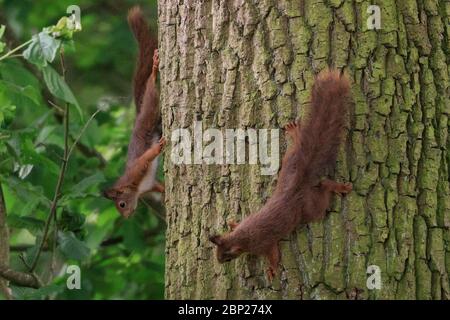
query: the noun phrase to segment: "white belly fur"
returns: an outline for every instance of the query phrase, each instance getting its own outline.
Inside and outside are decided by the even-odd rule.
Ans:
[[[153,188],[156,183],[156,175],[158,164],[158,157],[156,157],[152,162],[147,170],[147,172],[138,187],[138,194],[140,195],[149,191]]]

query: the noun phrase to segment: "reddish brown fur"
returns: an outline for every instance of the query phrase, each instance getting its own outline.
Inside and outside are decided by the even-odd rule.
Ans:
[[[280,258],[278,242],[290,233],[300,224],[305,224],[323,218],[329,205],[333,193],[344,194],[350,192],[352,187],[350,183],[344,184],[327,179],[323,180],[326,171],[334,166],[346,118],[350,85],[348,79],[337,71],[324,71],[317,76],[312,90],[311,109],[308,121],[303,121],[301,125],[297,123],[287,124],[286,129],[287,134],[292,138],[293,144],[284,156],[275,192],[265,205],[256,213],[250,215],[238,224],[231,222],[232,232],[221,236],[214,236],[209,239],[217,245],[217,257],[220,262],[225,262],[235,258],[244,252],[268,257],[269,265],[268,274],[270,281],[275,274]]]
[[[147,22],[139,6],[135,6],[128,12],[128,23],[139,45],[139,52],[133,81],[134,85],[134,97],[136,109],[138,114],[144,94],[147,81],[152,71],[151,67],[153,63],[152,58],[154,52],[157,48],[157,41],[155,36],[151,33]]]
[[[138,188],[140,184],[146,176],[148,170],[157,165],[156,159],[165,143],[162,137],[158,142],[160,121],[159,108],[159,94],[156,83],[159,62],[158,53],[156,49],[157,43],[154,37],[152,37],[145,19],[142,12],[139,7],[135,7],[130,10],[128,17],[129,24],[139,45],[139,55],[134,80],[134,97],[136,105],[137,114],[134,127],[128,148],[128,155],[125,173],[120,177],[113,187],[104,192],[104,196],[114,201],[117,209],[123,216],[127,217],[131,215],[136,207],[138,198],[140,196]],[[164,187],[155,181],[148,191],[164,192]]]

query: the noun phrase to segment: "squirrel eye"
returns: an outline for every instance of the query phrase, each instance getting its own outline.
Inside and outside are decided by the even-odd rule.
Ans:
[[[122,202],[119,202],[119,206],[122,208],[125,208],[126,204],[124,201],[120,201]]]

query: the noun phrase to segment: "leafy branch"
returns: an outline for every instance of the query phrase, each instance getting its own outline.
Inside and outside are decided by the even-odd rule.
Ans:
[[[11,263],[0,256],[0,296],[8,293],[11,298],[30,299],[64,298],[73,294],[65,290],[64,266],[77,261],[83,269],[83,290],[79,294],[86,298],[95,295],[100,298],[112,296],[110,289],[103,289],[96,285],[98,275],[111,271],[111,267],[122,271],[121,280],[133,281],[138,272],[141,279],[148,276],[149,281],[137,281],[143,297],[162,292],[163,284],[155,274],[163,275],[163,255],[158,254],[164,247],[163,232],[165,228],[164,208],[159,197],[142,200],[146,206],[151,206],[158,219],[146,219],[145,210],[140,210],[137,220],[124,221],[117,215],[110,202],[99,198],[98,189],[109,182],[108,178],[122,165],[122,161],[115,161],[116,154],[106,146],[111,141],[124,138],[125,131],[118,124],[124,120],[128,122],[127,111],[114,109],[96,123],[96,119],[108,104],[99,103],[99,109],[87,113],[83,106],[78,106],[82,96],[88,98],[94,88],[105,99],[110,99],[110,94],[96,89],[105,87],[105,83],[99,83],[87,90],[83,88],[87,81],[79,82],[80,96],[72,94],[72,83],[67,83],[64,75],[72,75],[74,71],[69,63],[69,53],[74,47],[67,37],[57,30],[40,30],[30,39],[20,39],[6,25],[5,41],[0,40],[0,143],[0,171],[8,209],[7,230],[14,236],[4,242],[11,259]],[[84,49],[78,52],[74,67],[82,67],[86,58]],[[95,79],[104,72],[110,72],[109,68],[102,69],[83,70],[93,73]],[[33,21],[28,22],[24,19],[20,22],[25,30],[32,28]],[[114,90],[129,85],[124,81],[114,84]],[[0,20],[8,24],[8,19],[0,11]],[[8,286],[6,291],[2,291],[1,282]],[[106,164],[104,156],[114,159]],[[132,295],[124,290],[124,298]],[[89,46],[88,51],[92,52],[96,46]],[[29,242],[29,233],[36,239]],[[66,61],[62,73],[60,65]],[[111,35],[111,41],[117,40],[115,36]],[[80,119],[84,112],[85,120]],[[99,57],[92,57],[96,62]]]
[[[55,190],[49,213],[45,225],[42,239],[39,246],[36,254],[30,267],[30,272],[34,271],[36,267],[45,244],[47,240],[51,222],[54,221],[55,235],[56,239],[56,230],[57,226],[56,221],[56,213],[58,206],[58,202],[61,197],[61,192],[68,163],[74,149],[90,123],[101,110],[99,109],[94,112],[85,124],[73,143],[70,147],[68,142],[69,134],[69,125],[70,105],[66,101],[64,109],[63,121],[64,125],[64,152],[61,164],[60,171],[55,189]],[[67,71],[65,64],[64,54],[61,48],[60,55],[60,60],[62,72],[62,78],[65,79]]]
[[[50,212],[47,218],[42,239],[37,252],[30,267],[30,272],[34,271],[36,267],[41,254],[49,232],[50,224],[56,215],[58,201],[61,195],[61,189],[63,184],[65,173],[67,168],[69,147],[68,146],[69,124],[69,117],[70,111],[68,102],[65,104],[63,120],[64,118],[64,153],[60,169],[60,171],[51,205]],[[62,51],[60,53],[61,69],[62,67],[63,78],[65,78],[66,71],[65,66],[64,59],[64,55]]]
[[[8,58],[13,58],[18,56],[13,54],[27,46],[33,42],[33,39],[31,39],[26,42],[22,44],[11,50],[7,53],[2,56],[0,56],[0,62]]]
[[[66,41],[72,39],[73,32],[77,31],[73,24],[70,23],[71,19],[64,17],[58,21],[57,25],[45,28],[31,39],[4,54],[0,58],[0,63],[6,59],[21,56],[33,64],[37,66],[42,73],[44,81],[50,93],[58,99],[64,101],[64,108],[56,108],[63,111],[64,149],[58,177],[50,207],[50,210],[46,220],[42,238],[37,247],[37,251],[30,265],[23,258],[23,261],[29,272],[21,272],[15,271],[4,265],[0,265],[0,274],[5,279],[9,280],[18,285],[36,288],[42,286],[42,283],[35,273],[36,268],[48,237],[51,223],[54,222],[54,235],[53,258],[56,247],[57,225],[57,215],[58,203],[61,198],[61,192],[68,163],[74,149],[90,123],[101,110],[97,110],[87,121],[79,134],[75,139],[71,146],[69,146],[69,135],[70,105],[76,106],[81,118],[83,114],[79,105],[74,95],[65,81],[67,71],[64,56],[64,50],[62,44]],[[62,76],[60,75],[48,64],[53,62],[58,51],[59,52]],[[0,40],[4,33],[6,27],[0,26]],[[0,54],[6,45],[0,41]],[[15,54],[25,48],[22,54]],[[52,258],[52,267],[54,262]]]
[[[77,149],[84,156],[88,158],[94,158],[98,159],[99,163],[99,168],[104,168],[106,164],[106,161],[102,155],[94,148],[90,147],[79,141],[76,145]],[[48,107],[51,108],[51,107],[55,108],[57,112],[52,113],[57,121],[62,124],[63,121],[62,116],[64,112],[62,109],[53,102],[53,96],[50,92],[48,88],[42,86],[41,93],[45,101],[49,103]],[[41,73],[39,69],[33,68],[34,64],[25,59],[24,60],[25,62],[24,67],[30,72],[38,79],[43,82],[44,80]],[[10,42],[14,43],[18,43],[18,39],[13,34],[9,33],[7,38]],[[7,58],[13,58],[20,57],[24,58],[24,54],[12,54]],[[5,29],[5,26],[0,26],[0,40]],[[34,39],[31,39],[18,47],[22,47]],[[2,42],[0,41],[0,54],[2,51]],[[72,140],[75,138],[71,135]],[[2,18],[0,13],[0,19]],[[0,135],[0,139],[2,138]]]

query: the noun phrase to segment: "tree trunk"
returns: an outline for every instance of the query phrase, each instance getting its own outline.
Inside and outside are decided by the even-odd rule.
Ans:
[[[433,0],[376,1],[381,8],[381,30],[369,30],[367,25],[369,1],[318,0],[248,1],[193,1],[159,0],[159,21],[161,68],[161,103],[165,136],[169,138],[173,129],[188,128],[192,134],[194,121],[201,120],[204,128],[279,128],[301,115],[308,102],[314,75],[329,66],[345,70],[353,80],[351,113],[349,117],[349,128],[336,167],[336,180],[353,182],[354,191],[345,198],[336,200],[325,221],[302,227],[281,243],[282,261],[279,274],[271,284],[265,279],[265,259],[245,256],[223,265],[216,261],[208,235],[227,231],[226,220],[239,220],[260,208],[269,197],[276,183],[277,175],[263,176],[256,165],[175,165],[170,158],[170,143],[165,156],[167,221],[166,264],[166,298],[171,299],[238,299],[450,299],[449,279],[450,265],[449,116],[450,2]],[[369,265],[377,265],[381,271],[381,289],[369,290],[366,284]],[[282,154],[287,144],[280,134]]]
[[[6,205],[4,201],[3,191],[0,183],[0,266],[4,266],[9,267],[9,231],[6,222]],[[8,282],[0,276],[0,298],[2,297],[7,299],[11,299],[11,293],[8,287]]]

